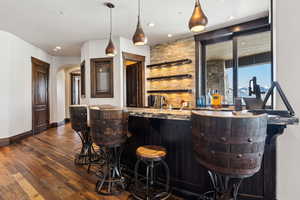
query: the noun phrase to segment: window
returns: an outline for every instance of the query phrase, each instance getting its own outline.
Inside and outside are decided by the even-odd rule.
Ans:
[[[112,98],[113,96],[113,59],[111,58],[99,58],[95,59],[91,59],[91,97],[94,98]]]
[[[232,41],[224,41],[226,42],[221,42],[213,44],[206,45],[206,94],[210,93],[217,90],[220,94],[224,96],[224,100],[225,104],[233,104],[233,93],[232,76],[233,76],[232,72],[232,68],[226,66],[226,60],[233,60],[233,52],[232,50],[233,46]]]
[[[256,79],[261,91],[261,97],[263,98],[270,87],[273,79],[272,55],[271,42],[271,36],[270,25],[267,18],[262,18],[260,19],[222,29],[201,34],[195,36],[195,40],[198,41],[197,49],[198,63],[199,67],[196,72],[196,76],[198,76],[196,85],[197,99],[201,96],[207,96],[209,92],[217,90],[221,94],[224,96],[223,104],[233,105],[235,97],[249,98],[255,98],[254,94],[250,95],[249,86],[253,85],[251,79]],[[272,105],[272,100],[269,100],[268,105]]]
[[[271,31],[265,32],[243,36],[237,38],[237,45],[239,62],[238,63],[238,97],[254,97],[249,95],[249,81],[255,76],[257,80],[257,84],[261,86],[260,87],[262,98],[263,98],[271,86],[272,80],[271,50]],[[271,101],[267,102],[270,106]]]

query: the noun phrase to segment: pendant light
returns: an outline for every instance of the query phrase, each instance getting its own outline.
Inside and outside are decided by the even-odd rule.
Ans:
[[[208,22],[208,20],[201,7],[199,0],[195,0],[195,7],[192,15],[189,22],[189,29],[193,32],[195,33],[203,31]]]
[[[107,3],[105,4],[110,10],[110,35],[109,42],[106,48],[105,52],[107,56],[111,56],[112,57],[116,55],[116,50],[114,45],[112,41],[112,8],[116,7],[111,3]]]
[[[138,0],[138,21],[136,30],[134,35],[132,39],[132,40],[134,44],[134,45],[139,46],[145,45],[147,42],[147,37],[146,37],[141,25],[140,20],[141,8],[140,4],[140,0]]]

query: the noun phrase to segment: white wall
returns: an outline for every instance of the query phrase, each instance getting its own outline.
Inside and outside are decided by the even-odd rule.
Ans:
[[[31,57],[34,57],[50,64],[49,91],[50,122],[59,122],[61,113],[61,110],[58,111],[57,105],[62,101],[65,103],[63,99],[58,98],[57,92],[64,88],[64,84],[57,90],[57,82],[56,73],[60,67],[70,64],[80,64],[80,57],[53,57],[42,50],[32,45],[12,34],[0,30],[0,56],[1,60],[0,73],[0,90],[1,92],[0,105],[2,109],[0,115],[0,123],[1,129],[0,134],[0,138],[5,138],[26,132],[32,130],[32,98],[31,93],[32,83],[32,70]],[[59,74],[58,77],[63,78]],[[64,116],[64,108],[62,111]]]
[[[118,55],[114,57],[114,97],[112,98],[91,98],[90,76],[90,59],[95,58],[102,58],[107,57],[105,54],[105,49],[107,44],[107,40],[95,40],[91,41],[87,41],[83,46],[84,51],[83,55],[82,60],[85,60],[85,66],[86,72],[85,70],[86,90],[86,98],[82,99],[81,102],[83,104],[95,105],[98,104],[111,104],[116,106],[120,106],[122,104],[120,96],[120,72],[119,74],[120,68],[120,60],[119,53],[118,51]],[[114,38],[113,41],[115,46],[119,51],[119,40],[118,38]]]
[[[6,84],[10,82],[11,67],[10,69],[10,55],[11,49],[10,44],[10,40],[6,39],[10,36],[8,33],[0,31],[0,61],[1,59],[0,74],[1,78],[0,79],[0,89],[1,93],[0,104],[1,108],[0,117],[0,124],[1,128],[0,137],[1,138],[9,137],[9,128],[10,114],[9,110],[10,102],[9,104],[10,98],[10,89],[8,84]]]
[[[122,52],[132,53],[144,56],[146,56],[147,61],[145,62],[149,63],[150,57],[150,49],[148,46],[138,47],[134,46],[130,40],[124,38],[116,37],[113,40],[114,44],[117,49],[117,54],[114,58],[114,98],[91,98],[90,75],[90,58],[102,58],[107,57],[105,54],[105,49],[107,45],[108,40],[96,40],[88,41],[84,43],[81,49],[81,61],[85,60],[86,76],[86,98],[81,99],[81,103],[84,104],[94,105],[99,104],[109,104],[117,106],[124,106],[124,101],[123,97],[124,93],[123,82],[124,84],[123,75],[123,69]]]
[[[65,118],[65,74],[64,70],[61,70],[56,73],[56,80],[57,86],[56,90],[57,94],[57,101],[55,117],[55,122],[60,122],[64,120]]]
[[[6,109],[8,109],[8,113],[6,113],[2,116],[4,120],[1,124],[5,128],[6,126],[7,132],[1,131],[0,138],[11,136],[31,130],[32,125],[31,118],[32,117],[31,104],[32,100],[31,95],[31,68],[32,70],[31,61],[31,57],[37,58],[49,63],[51,63],[51,57],[47,53],[36,47],[7,32],[0,31],[0,42],[1,41],[0,53],[4,58],[4,62],[1,68],[1,81],[5,82],[0,87],[1,92],[4,91],[4,103],[6,100]]]
[[[299,49],[300,43],[300,29],[299,24],[300,14],[299,10],[300,2],[293,0],[286,0],[282,1],[278,0],[274,0],[274,28],[275,36],[274,41],[275,47],[276,69],[277,79],[281,85],[296,113],[300,116],[300,92],[298,87],[300,74],[300,53]],[[294,200],[299,199],[300,195],[299,185],[300,186],[299,180],[300,176],[299,172],[300,162],[300,125],[296,126],[289,126],[283,136],[278,137],[278,172],[277,176],[278,200]],[[282,104],[278,97],[277,98],[278,107],[283,108]]]
[[[50,122],[59,122],[63,121],[63,120],[68,117],[65,115],[65,74],[64,69],[68,68],[72,66],[80,64],[80,57],[53,57],[50,69],[50,89],[49,87],[50,93],[50,99],[49,99],[51,107],[50,110]]]

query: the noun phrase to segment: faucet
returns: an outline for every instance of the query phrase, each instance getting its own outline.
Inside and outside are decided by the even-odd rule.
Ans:
[[[183,108],[188,106],[188,102],[186,102],[183,100],[182,99],[181,104],[180,110],[183,110]]]

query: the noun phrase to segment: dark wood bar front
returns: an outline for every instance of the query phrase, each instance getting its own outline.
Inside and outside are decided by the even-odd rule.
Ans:
[[[174,119],[170,118],[166,119],[162,117],[154,117],[150,115],[143,116],[142,114],[135,113],[129,116],[129,130],[132,135],[129,139],[126,147],[125,147],[122,159],[123,164],[125,164],[129,170],[134,168],[134,164],[136,161],[136,157],[135,152],[138,147],[144,145],[160,145],[165,147],[168,152],[166,159],[170,169],[171,177],[172,193],[187,199],[196,199],[198,194],[202,194],[212,189],[210,180],[207,169],[198,164],[194,156],[192,142],[192,124],[190,119]],[[252,177],[245,179],[240,189],[240,199],[257,199],[272,200],[276,199],[276,135],[281,134],[286,127],[285,123],[275,123],[268,123],[268,134],[262,166],[261,170]],[[163,179],[165,177],[159,177]]]

